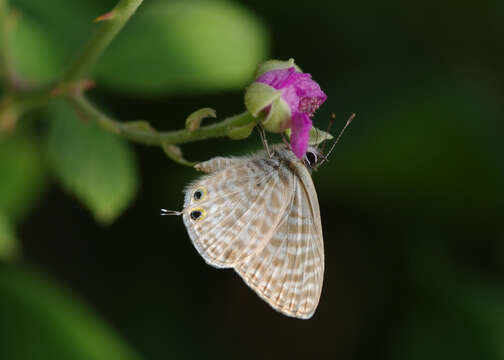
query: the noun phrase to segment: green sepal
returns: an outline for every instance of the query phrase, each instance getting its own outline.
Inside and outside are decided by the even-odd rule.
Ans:
[[[274,101],[282,96],[282,92],[273,88],[268,85],[257,82],[253,82],[247,89],[245,95],[245,105],[247,109],[254,117],[258,117],[259,113],[274,102]]]
[[[256,124],[256,122],[251,122],[245,125],[233,127],[227,131],[227,136],[233,140],[239,140],[247,138],[252,132]]]
[[[278,133],[283,132],[286,128],[290,126],[291,112],[289,107],[287,103],[280,97],[273,102],[270,110],[268,114],[262,123],[267,131]]]
[[[327,140],[330,140],[334,138],[331,134],[321,130],[315,127],[312,127],[310,131],[309,145],[312,146],[316,146]]]
[[[206,107],[208,108],[203,108],[195,111],[188,116],[186,120],[186,129],[191,132],[197,130],[200,126],[201,123],[203,119],[209,117],[216,118],[216,112],[214,109],[210,108]]]
[[[334,138],[331,134],[321,130],[315,127],[312,127],[310,131],[309,144],[311,146],[316,146],[320,144],[326,140],[330,140]],[[285,131],[286,135],[290,138],[291,134],[291,130],[290,128]]]
[[[296,67],[295,68],[297,72],[302,72],[302,70],[295,63],[293,58],[290,58],[290,59],[286,61],[280,60],[269,60],[260,65],[259,66],[255,74],[256,79],[260,76],[267,72],[274,70],[280,70],[287,69],[292,67]]]

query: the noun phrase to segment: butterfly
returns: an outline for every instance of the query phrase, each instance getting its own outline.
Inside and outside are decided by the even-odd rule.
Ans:
[[[207,174],[190,184],[185,190],[184,206],[182,211],[176,211],[161,209],[161,215],[182,215],[184,224],[195,248],[208,264],[217,268],[233,268],[245,282],[251,288],[274,309],[288,316],[304,319],[312,318],[320,300],[324,273],[324,246],[319,205],[316,191],[311,176],[312,171],[326,161],[346,129],[355,117],[355,112],[349,118],[326,155],[316,147],[309,146],[303,159],[297,159],[284,137],[284,144],[275,145],[270,152],[263,127],[258,127],[265,149],[251,156],[237,157],[217,157],[195,165],[195,169]],[[328,134],[315,129],[314,146],[333,137]]]
[[[294,155],[287,145],[282,144],[246,157],[216,157],[195,165],[195,169],[206,174],[186,187],[183,211],[162,210],[164,215],[182,215],[184,224],[197,251],[209,265],[219,268],[232,268],[264,300],[276,310],[288,316],[305,319],[311,318],[317,307],[321,294],[324,270],[324,250],[322,229],[318,199],[310,172],[325,158],[318,149],[310,146],[302,161]]]

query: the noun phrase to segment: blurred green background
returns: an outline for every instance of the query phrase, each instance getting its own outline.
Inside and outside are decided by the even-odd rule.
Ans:
[[[326,273],[321,301],[313,319],[305,321],[288,318],[273,311],[232,272],[208,267],[193,248],[180,218],[159,217],[159,208],[179,209],[183,201],[182,188],[198,174],[169,160],[160,149],[128,143],[76,118],[72,108],[58,102],[20,118],[15,131],[0,136],[0,359],[234,359],[238,358],[441,359],[504,359],[504,231],[502,225],[504,206],[504,151],[501,138],[504,128],[504,3],[500,1],[355,1],[186,1],[146,0],[100,61],[92,76],[98,85],[88,95],[109,114],[126,121],[143,118],[162,131],[182,128],[187,114],[206,105],[216,109],[220,118],[243,111],[243,91],[258,63],[270,58],[293,59],[320,84],[329,97],[314,119],[317,127],[324,129],[335,112],[335,133],[353,111],[358,114],[328,163],[313,175],[320,201],[326,254]],[[114,6],[114,0],[11,0],[11,5],[21,13],[12,50],[18,72],[32,81],[44,81],[57,76],[97,25],[91,21]],[[256,133],[242,142],[220,139],[182,146],[188,160],[204,160],[216,155],[240,155],[262,148]]]

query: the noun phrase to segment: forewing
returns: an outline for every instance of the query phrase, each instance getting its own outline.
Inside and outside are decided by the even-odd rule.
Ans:
[[[310,175],[300,177],[296,177],[293,194],[286,211],[270,239],[261,252],[236,265],[235,269],[244,280],[255,292],[275,309],[289,316],[301,318],[311,318],[319,302],[323,282],[324,262],[324,252],[319,208],[317,196]]]
[[[277,226],[288,204],[290,196],[289,191],[294,175],[279,172],[279,160],[259,158],[244,162],[236,166],[226,168],[201,178],[187,188],[183,214],[183,220],[193,244],[208,264],[218,267],[231,267],[236,263],[244,261],[249,257],[263,248]],[[203,195],[199,201],[193,196],[197,190],[202,190]],[[191,215],[193,211],[200,211],[201,215],[196,221]]]

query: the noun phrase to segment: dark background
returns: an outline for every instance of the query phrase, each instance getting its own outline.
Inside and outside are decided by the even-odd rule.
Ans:
[[[238,3],[262,23],[270,50],[263,58],[293,59],[321,85],[329,98],[313,119],[318,127],[325,129],[333,112],[337,115],[332,132],[338,132],[353,111],[357,116],[328,162],[312,176],[319,196],[325,245],[326,270],[321,301],[312,320],[290,319],[274,311],[248,288],[234,272],[208,267],[192,246],[180,218],[158,216],[160,208],[180,209],[184,186],[198,175],[195,171],[172,162],[157,148],[134,145],[140,183],[139,191],[128,209],[109,226],[99,225],[82,205],[50,177],[41,198],[17,228],[25,257],[14,264],[3,264],[4,279],[15,282],[18,270],[47,278],[93,314],[134,353],[145,359],[237,358],[440,359],[504,359],[504,256],[502,223],[504,170],[502,148],[504,77],[503,65],[504,5],[498,1],[432,1],[412,2],[386,1],[333,1],[245,1]],[[169,91],[140,95],[98,83],[89,96],[118,119],[130,120],[141,117],[163,130],[183,128],[185,117],[197,108],[212,106],[222,117],[243,111],[243,86],[234,89]],[[47,358],[116,358],[99,352],[100,346],[76,331],[78,341],[89,341],[96,354],[84,354],[50,324],[59,312],[57,305],[39,309],[36,316],[24,310],[16,314],[12,306],[26,295],[37,310],[40,292],[21,292],[17,301],[1,303],[7,315],[2,338],[11,345],[4,359]],[[183,145],[185,156],[191,160],[204,160],[216,155],[240,155],[262,148],[256,133],[244,141],[220,139]],[[54,6],[52,22],[42,15],[37,20],[44,26],[56,28],[58,3],[48,1],[46,7]],[[15,5],[37,18],[35,0],[15,1]],[[115,1],[97,2],[89,11],[94,17],[108,10]],[[78,48],[89,33],[85,27],[68,49]],[[86,14],[76,10],[70,14],[79,22],[87,22]],[[163,39],[149,38],[153,45]],[[24,347],[37,349],[31,354]]]

